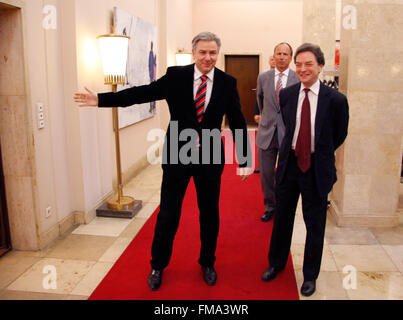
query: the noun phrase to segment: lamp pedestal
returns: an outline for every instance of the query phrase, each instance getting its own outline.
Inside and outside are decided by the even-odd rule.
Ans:
[[[139,212],[142,207],[142,201],[140,200],[135,200],[134,199],[133,204],[130,208],[114,209],[110,209],[109,206],[108,202],[103,203],[101,206],[96,209],[96,215],[99,217],[125,218],[131,219]]]

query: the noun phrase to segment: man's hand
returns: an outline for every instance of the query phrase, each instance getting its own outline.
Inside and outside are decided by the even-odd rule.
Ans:
[[[243,168],[238,168],[237,170],[237,174],[241,176],[241,181],[245,181],[249,176],[250,175],[252,174],[253,170],[252,168],[248,167],[241,167]]]
[[[254,117],[254,121],[259,124],[260,120],[261,115],[260,117],[260,115],[255,115]]]
[[[97,95],[86,87],[85,86],[85,90],[89,93],[81,93],[79,92],[74,94],[74,101],[77,103],[79,103],[79,107],[94,107],[98,106],[98,99]]]

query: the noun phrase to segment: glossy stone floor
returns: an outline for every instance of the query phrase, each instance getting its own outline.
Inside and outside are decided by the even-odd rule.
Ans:
[[[149,166],[130,182],[125,188],[125,194],[131,195],[143,200],[143,207],[137,216],[132,219],[95,218],[91,223],[77,227],[71,232],[56,241],[46,249],[39,252],[29,252],[13,251],[0,258],[0,300],[11,299],[15,300],[30,299],[72,300],[87,299],[147,220],[157,207],[159,202],[162,173],[160,166]],[[393,228],[338,228],[328,218],[321,271],[317,283],[317,291],[309,298],[300,297],[301,299],[326,300],[343,299],[403,299],[403,225]],[[292,254],[298,289],[302,283],[302,262],[306,232],[299,204],[295,221],[292,249]],[[56,281],[48,281],[53,269],[57,273]],[[52,283],[56,283],[56,288],[52,287]]]

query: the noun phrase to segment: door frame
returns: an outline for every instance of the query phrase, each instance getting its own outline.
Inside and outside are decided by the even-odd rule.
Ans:
[[[1,234],[0,243],[0,257],[12,249],[11,242],[9,223],[8,216],[8,211],[6,198],[5,183],[2,161],[1,146],[0,144],[0,236]]]
[[[0,0],[0,10],[7,13],[10,19],[2,20],[13,40],[9,44],[8,50],[4,53],[13,52],[12,59],[19,59],[19,63],[5,64],[4,73],[13,74],[22,79],[19,83],[22,87],[10,89],[7,85],[2,88],[2,96],[9,98],[18,96],[18,99],[10,99],[10,104],[19,106],[9,108],[1,107],[0,112],[2,118],[0,132],[2,144],[2,153],[4,182],[3,195],[7,205],[8,217],[6,227],[10,236],[11,247],[16,250],[38,250],[40,242],[39,231],[41,227],[39,218],[40,214],[38,207],[38,186],[36,178],[36,165],[34,135],[33,126],[34,122],[32,108],[32,100],[29,90],[30,84],[26,52],[26,21],[25,0]],[[11,125],[16,130],[7,130]],[[22,163],[13,167],[12,163]],[[5,41],[3,36],[0,41]],[[19,124],[16,128],[15,123]]]

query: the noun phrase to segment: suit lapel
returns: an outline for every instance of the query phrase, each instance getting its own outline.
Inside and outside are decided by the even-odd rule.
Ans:
[[[273,105],[275,105],[277,109],[277,99],[275,89],[275,69],[271,69],[269,72],[269,89],[272,94],[272,97]]]
[[[294,134],[296,125],[296,118],[298,105],[298,101],[299,93],[301,87],[300,85],[295,87],[294,92],[290,95],[292,100],[290,102],[291,107],[292,105],[292,110],[290,116],[290,128],[292,135]]]
[[[222,92],[223,84],[223,76],[222,71],[216,68],[215,67],[214,73],[214,77],[212,91],[209,103],[208,103],[205,115],[204,115],[202,120],[210,113],[211,113],[216,104],[216,102],[219,97],[219,93]]]
[[[287,87],[291,85],[291,83],[296,83],[291,81],[295,80],[297,78],[295,72],[292,72],[294,71],[290,69],[289,72],[289,74],[287,78],[287,83],[285,87]]]
[[[184,68],[185,73],[184,82],[185,89],[186,95],[187,93],[186,99],[191,99],[193,102],[194,98],[193,96],[194,84],[194,64],[192,64],[185,67]]]
[[[324,123],[325,117],[328,111],[330,104],[330,91],[328,87],[326,86],[321,82],[320,85],[320,90],[319,92],[317,108],[315,120],[315,144],[316,146],[318,140]]]
[[[273,87],[272,91],[271,89],[272,94],[272,98],[275,106],[278,108],[277,103],[276,91],[275,88],[276,88],[275,81],[275,69],[272,69],[273,72],[271,73],[269,81],[270,85],[274,86]],[[287,81],[284,86],[284,84],[283,83],[283,88],[290,86],[291,82],[295,76],[295,73],[290,69],[288,74]]]
[[[185,105],[189,106],[193,106],[190,108],[186,108],[188,112],[190,112],[191,116],[195,119],[197,119],[195,102],[194,101],[194,64],[190,64],[192,65],[185,66],[184,69],[185,74],[183,79],[184,83],[184,88],[183,93],[186,94],[186,101],[188,101]]]

